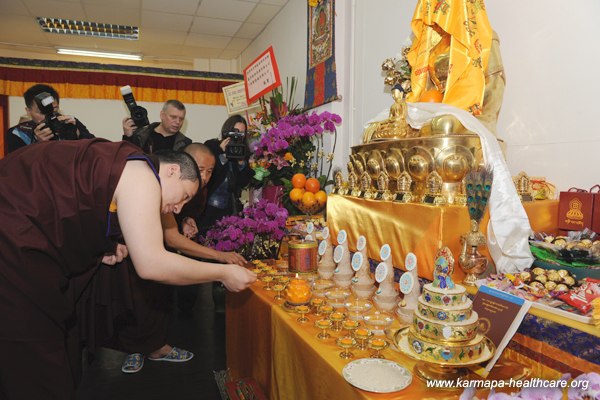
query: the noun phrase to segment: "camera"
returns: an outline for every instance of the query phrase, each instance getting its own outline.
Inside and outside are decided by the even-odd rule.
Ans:
[[[246,153],[245,132],[233,131],[224,133],[223,134],[223,140],[231,138],[225,149],[225,154],[228,159],[233,160],[240,160],[246,158]]]
[[[132,119],[137,127],[141,128],[150,124],[147,111],[145,108],[138,105],[137,104],[134,98],[131,87],[128,85],[120,88],[121,93],[126,104],[128,108]]]
[[[73,140],[77,139],[77,127],[72,124],[63,122],[58,119],[59,114],[54,111],[53,104],[55,100],[53,96],[46,92],[41,92],[33,98],[41,114],[43,114],[46,127],[50,128],[54,136],[52,140]]]

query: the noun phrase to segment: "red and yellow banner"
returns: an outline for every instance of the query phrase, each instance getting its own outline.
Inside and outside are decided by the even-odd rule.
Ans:
[[[133,89],[137,101],[163,102],[169,99],[176,99],[186,104],[225,105],[222,88],[242,80],[242,76],[238,74],[205,73],[194,71],[172,70],[86,63],[64,62],[6,58],[0,58],[0,95],[22,96],[25,91],[34,84],[43,83],[52,85],[63,98],[122,99],[119,88],[129,84]]]

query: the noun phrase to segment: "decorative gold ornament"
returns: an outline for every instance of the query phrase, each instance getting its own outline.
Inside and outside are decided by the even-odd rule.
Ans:
[[[393,200],[394,196],[389,189],[389,177],[385,171],[382,171],[379,175],[377,179],[377,193],[374,199],[380,200],[389,201]]]
[[[467,234],[461,236],[462,249],[459,259],[459,264],[463,271],[467,274],[463,282],[465,285],[474,286],[478,276],[486,270],[488,263],[487,258],[478,252],[478,247],[486,244],[486,238],[479,230],[479,225],[487,207],[488,200],[491,193],[491,189],[493,177],[492,172],[486,168],[479,168],[481,169],[471,171],[465,178],[465,187],[467,199],[467,208],[471,219],[470,230]]]
[[[411,188],[412,180],[409,174],[405,170],[400,176],[397,181],[397,190],[395,194],[395,201],[402,202],[406,203],[411,201],[413,196],[412,197]]]
[[[521,171],[514,180],[518,195],[522,201],[533,201],[533,197],[530,190],[531,186],[529,176],[523,171]]]
[[[441,177],[436,171],[432,171],[428,176],[426,182],[426,193],[423,197],[422,202],[426,204],[441,205],[445,205],[447,202],[445,198],[442,193],[442,189],[443,181]]]
[[[344,184],[342,172],[339,170],[334,173],[334,186],[331,193],[334,194],[342,194],[341,192]]]
[[[475,286],[478,275],[486,271],[488,263],[487,257],[479,253],[478,247],[486,244],[486,238],[479,230],[479,223],[475,220],[472,219],[470,223],[471,225],[471,231],[468,233],[461,236],[462,249],[458,261],[461,268],[466,274],[463,284],[470,286]]]
[[[375,197],[375,192],[371,189],[372,181],[372,180],[368,172],[364,171],[360,178],[360,193],[356,196],[359,197],[363,197],[366,199],[371,199]]]

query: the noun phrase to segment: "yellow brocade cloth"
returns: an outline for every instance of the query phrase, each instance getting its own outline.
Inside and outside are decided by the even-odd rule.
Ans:
[[[407,102],[418,102],[421,96],[428,88],[429,81],[439,84],[433,70],[433,66],[441,55],[449,55],[449,62],[443,102],[471,112],[475,116],[481,114],[485,87],[485,75],[492,43],[492,29],[488,19],[483,0],[419,0],[411,24],[412,30],[415,36],[407,59],[412,67],[411,78],[412,91],[407,98]]]
[[[270,399],[284,400],[323,399],[331,400],[374,399],[457,399],[464,390],[439,390],[427,388],[427,384],[413,374],[412,383],[401,391],[390,393],[372,393],[355,388],[344,379],[342,372],[348,361],[338,356],[342,349],[335,344],[335,340],[346,332],[335,333],[330,331],[331,337],[324,340],[316,338],[320,330],[315,327],[316,316],[311,313],[307,316],[310,321],[303,324],[297,321],[299,315],[285,310],[280,301],[274,301],[275,292],[262,289],[263,283],[258,281],[242,293],[227,293],[226,325],[227,365],[233,379],[254,378]],[[600,372],[600,365],[586,360],[561,349],[555,342],[563,336],[575,347],[581,348],[576,353],[589,353],[590,340],[582,341],[582,332],[538,317],[526,330],[527,334],[517,333],[487,379],[519,379],[526,372],[526,378],[558,379],[564,372],[571,372],[574,377],[583,372]],[[397,362],[412,372],[416,361],[390,347],[381,352],[386,359]],[[355,359],[370,357],[372,350],[352,349]],[[487,398],[487,390],[479,389],[476,394],[480,398]],[[393,333],[401,327],[396,320],[391,327]],[[513,388],[506,387],[496,391],[506,392],[517,391]],[[470,372],[466,379],[481,379]],[[542,336],[549,341],[542,341]]]
[[[379,249],[385,243],[390,244],[392,251],[392,261],[394,266],[403,268],[406,255],[411,251],[417,256],[419,276],[432,280],[435,253],[441,246],[448,246],[457,261],[461,250],[460,236],[470,231],[470,221],[466,206],[433,206],[421,204],[409,204],[387,202],[336,195],[328,197],[327,210],[327,218],[330,231],[334,239],[341,228],[347,231],[350,251],[356,251],[356,245],[359,235],[365,235],[369,259],[379,260]],[[525,203],[523,204],[533,230],[538,232],[555,233],[557,229],[558,201],[547,200]],[[455,281],[462,281],[464,275],[459,266],[455,265],[453,277]],[[489,219],[487,210],[480,225],[480,231],[485,232]],[[491,260],[486,247],[482,246],[479,250]]]

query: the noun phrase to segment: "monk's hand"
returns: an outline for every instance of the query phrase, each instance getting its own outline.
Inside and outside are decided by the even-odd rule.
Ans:
[[[116,249],[115,254],[117,258],[117,262],[120,262],[128,256],[128,250],[126,245],[118,243]]]
[[[102,260],[102,263],[108,265],[113,266],[123,261],[123,259],[127,257],[128,255],[128,251],[126,245],[118,243],[116,247],[115,253],[110,255],[105,255]]]
[[[232,292],[238,292],[245,289],[257,280],[257,275],[253,272],[245,268],[233,264],[229,264],[224,266],[223,272],[224,276],[221,282],[222,282],[226,289]]]
[[[246,265],[247,264],[247,260],[241,255],[235,252],[220,252],[219,256],[218,261],[229,264],[236,264],[242,266]]]
[[[182,225],[182,232],[185,237],[190,239],[198,234],[198,229],[196,223],[194,219],[190,217],[187,217],[183,220]]]

